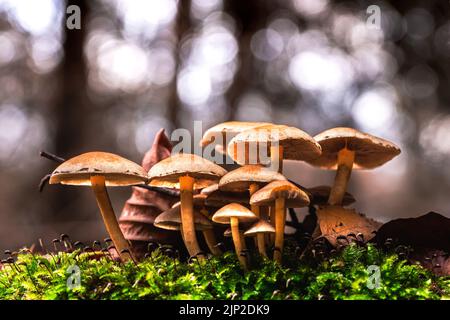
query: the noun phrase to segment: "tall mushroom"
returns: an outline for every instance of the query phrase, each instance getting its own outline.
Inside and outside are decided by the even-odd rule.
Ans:
[[[396,156],[401,152],[399,148],[391,142],[351,128],[340,127],[327,130],[315,136],[316,141],[322,146],[322,153],[320,157],[308,161],[311,165],[330,169],[337,168],[334,184],[330,193],[328,204],[333,205],[341,205],[343,199],[346,191],[348,182],[353,168],[358,169],[372,169],[381,165],[387,162]]]
[[[288,181],[273,181],[252,195],[250,201],[250,205],[263,206],[267,206],[275,203],[275,243],[274,260],[281,263],[284,241],[284,234],[286,214],[286,208],[298,208],[308,206],[309,202],[308,195],[300,189]]]
[[[271,123],[263,122],[252,122],[232,121],[221,123],[208,129],[204,134],[200,142],[200,147],[205,147],[211,144],[215,145],[215,150],[224,154],[227,152],[226,147],[228,143],[234,136],[243,131],[260,126],[267,125]],[[219,142],[217,139],[220,137]]]
[[[286,178],[281,174],[264,167],[256,165],[247,165],[229,172],[220,179],[219,184],[219,190],[226,192],[242,192],[249,191],[251,197],[260,187],[274,180],[286,180]],[[257,237],[257,243],[260,254],[266,255],[265,246],[265,239],[263,234],[259,234]],[[260,213],[259,206],[252,206],[251,209],[254,214],[260,219]]]
[[[357,130],[352,128],[334,128],[325,131],[315,136],[315,138],[322,147],[322,154],[319,158],[309,161],[310,164],[323,168],[332,169],[337,169],[334,184],[332,188],[326,205],[320,207],[317,213],[318,222],[316,228],[313,233],[313,239],[321,234],[333,243],[335,236],[341,234],[346,234],[350,232],[358,232],[363,234],[366,240],[370,240],[373,236],[373,231],[376,230],[377,226],[354,210],[343,209],[346,188],[353,169],[371,169],[380,166],[395,157],[400,153],[400,149],[394,144],[388,141]]]
[[[225,206],[220,209],[213,215],[212,220],[217,223],[226,224],[230,224],[231,228],[233,242],[234,244],[236,253],[240,262],[244,269],[247,269],[247,259],[241,255],[243,249],[242,238],[239,229],[239,223],[250,223],[254,222],[258,220],[258,218],[255,214],[245,207],[236,203],[232,203]]]
[[[182,229],[183,239],[190,256],[197,256],[201,251],[196,237],[194,224],[193,201],[193,190],[203,188],[215,183],[226,173],[226,170],[210,161],[193,154],[176,154],[159,162],[152,167],[149,172],[150,186],[164,187],[168,186],[180,190],[181,213]]]
[[[230,142],[227,147],[228,153],[233,160],[242,165],[247,164],[255,164],[255,160],[257,164],[267,164],[261,157],[261,150],[265,151],[265,155],[270,155],[270,163],[273,169],[277,169],[278,172],[282,173],[283,163],[284,159],[290,160],[307,161],[312,160],[320,156],[321,152],[321,147],[314,139],[305,132],[297,128],[283,125],[266,125],[256,127],[242,132],[235,136]],[[239,152],[244,149],[246,152]]]
[[[108,195],[106,187],[125,186],[143,184],[148,180],[147,173],[141,166],[129,160],[114,154],[103,152],[88,152],[67,160],[54,170],[49,181],[50,184],[59,184],[85,186],[91,186],[94,192],[107,231],[116,248],[119,253],[122,260],[126,260],[130,257],[123,252],[129,249],[129,244],[124,237],[120,228]]]

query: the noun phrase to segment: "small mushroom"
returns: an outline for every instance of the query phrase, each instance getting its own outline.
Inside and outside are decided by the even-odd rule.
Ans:
[[[213,228],[201,229],[206,243],[212,254],[216,256],[219,256],[223,253],[217,245],[217,241]],[[205,205],[205,196],[201,194],[193,195],[194,214],[201,214],[206,218],[210,219],[210,214],[208,210]],[[177,208],[178,211],[180,208],[180,202],[176,202],[172,207],[172,209]]]
[[[180,190],[181,216],[183,239],[190,256],[197,256],[201,251],[196,238],[194,223],[193,202],[193,190],[200,189],[215,183],[226,173],[226,170],[208,160],[202,158],[193,154],[176,154],[159,162],[152,167],[149,172],[150,182],[151,186],[163,187],[168,186]]]
[[[401,152],[399,148],[391,142],[351,128],[342,128],[340,127],[327,130],[315,136],[315,140],[322,146],[322,155],[316,159],[308,160],[309,163],[318,167],[331,169],[337,168],[334,184],[330,193],[328,204],[333,205],[341,205],[346,191],[348,182],[353,168],[358,169],[371,169],[380,166],[389,161]]]
[[[275,203],[275,243],[274,260],[280,263],[282,257],[284,238],[285,221],[286,217],[286,207],[291,208],[297,208],[307,206],[309,203],[309,199],[306,193],[288,181],[273,181],[252,195],[250,202],[251,205],[262,206],[267,206]]]
[[[257,165],[246,165],[244,166],[229,172],[222,177],[219,182],[219,190],[226,192],[249,192],[250,196],[251,196],[262,186],[274,180],[287,180],[283,175],[268,168]],[[265,237],[262,233],[257,236],[257,245],[260,249],[258,250],[265,253]],[[259,206],[252,205],[251,208],[252,212],[259,218],[261,218],[260,210]]]
[[[244,249],[242,238],[239,228],[239,223],[251,223],[257,221],[258,217],[251,211],[245,207],[236,203],[232,203],[225,206],[220,209],[213,215],[212,220],[217,223],[224,224],[230,224],[233,242],[234,244],[236,253],[240,262],[244,269],[247,269],[247,260],[245,256],[241,256],[241,253]]]
[[[297,128],[283,125],[265,125],[244,131],[235,136],[228,145],[227,150],[231,158],[239,164],[255,164],[255,155],[251,151],[258,153],[265,148],[267,156],[270,153],[270,159],[271,167],[281,173],[284,159],[304,161],[312,160],[320,156],[321,152],[321,147],[312,137],[305,132]],[[266,164],[263,159],[259,158],[261,154],[257,154],[256,164]],[[247,150],[243,153],[239,150]]]
[[[67,160],[55,169],[52,174],[49,181],[50,184],[58,184],[84,186],[91,186],[96,197],[104,223],[109,235],[118,251],[129,250],[129,244],[123,235],[118,223],[106,189],[107,186],[126,186],[144,184],[147,180],[147,174],[145,170],[137,164],[131,161],[114,154],[103,152],[88,152]],[[131,257],[126,254],[120,254],[121,260],[127,260]]]
[[[176,203],[173,207],[169,209],[158,215],[154,222],[154,226],[163,229],[168,230],[172,230],[181,231],[182,229],[181,207],[180,203]],[[213,226],[211,222],[202,214],[197,210],[194,209],[194,226],[195,230],[201,231],[210,250],[216,245],[215,239],[211,239],[209,236],[212,230]]]
[[[213,255],[218,256],[222,255],[222,251],[220,249],[217,244],[216,236],[213,229],[208,229],[203,231],[203,235],[208,246],[208,247]],[[207,195],[203,193],[193,195],[193,203],[194,207],[198,207],[200,213],[206,217],[210,218],[211,215],[205,203]],[[206,189],[210,187],[204,188]]]
[[[253,225],[247,230],[244,233],[245,236],[254,236],[263,235],[263,236],[276,233],[275,232],[275,230],[273,226],[269,223],[264,220],[261,219]],[[259,253],[263,256],[267,256],[266,253],[265,248],[258,247],[259,251]]]

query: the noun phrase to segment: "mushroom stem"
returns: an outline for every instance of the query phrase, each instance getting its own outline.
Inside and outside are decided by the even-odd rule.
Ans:
[[[195,229],[193,207],[193,190],[194,178],[187,176],[179,177],[180,187],[181,216],[181,226],[183,237],[184,242],[190,256],[196,256],[201,250],[198,243],[196,236]]]
[[[107,190],[105,184],[105,177],[100,175],[96,176],[91,176],[90,180],[97,202],[99,208],[106,228],[109,235],[115,246],[120,254],[120,258],[124,261],[128,261],[131,257],[130,249],[128,241],[125,239],[123,234],[120,228],[108,195]],[[128,250],[128,252],[120,253],[124,250]]]
[[[231,229],[233,242],[234,244],[236,253],[239,260],[242,266],[246,271],[247,269],[247,260],[245,256],[241,256],[241,253],[243,249],[244,249],[242,240],[242,236],[239,230],[239,222],[238,218],[234,217],[231,217],[230,220]]]
[[[275,171],[282,173],[283,169],[283,159],[284,161],[283,152],[283,146],[278,144],[276,145],[270,146],[270,150],[271,168]]]
[[[281,263],[282,257],[284,237],[285,221],[285,198],[276,198],[275,203],[275,241],[274,260],[279,263]]]
[[[211,253],[216,256],[220,256],[222,253],[222,251],[215,245],[217,245],[217,241],[213,230],[212,229],[208,229],[203,231],[203,235],[206,243]]]
[[[340,150],[338,154],[338,166],[335,178],[334,184],[329,195],[328,204],[333,205],[341,205],[343,199],[347,188],[348,181],[350,177],[352,170],[355,156],[355,152],[345,148]]]
[[[262,256],[267,257],[267,256],[265,248],[265,239],[264,234],[261,233],[256,235],[256,242],[258,249],[259,252]],[[258,184],[250,184],[249,191],[250,196],[254,194],[259,188]],[[259,206],[251,205],[251,210],[259,219],[260,217],[260,210]]]

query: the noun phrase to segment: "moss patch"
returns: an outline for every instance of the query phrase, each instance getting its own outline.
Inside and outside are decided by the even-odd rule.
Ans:
[[[268,260],[253,259],[254,268],[249,272],[243,273],[234,254],[226,253],[221,257],[209,259],[203,263],[196,261],[185,263],[169,257],[157,250],[142,262],[137,264],[130,262],[122,264],[105,257],[98,260],[89,259],[86,254],[72,253],[59,253],[51,257],[32,255],[24,251],[18,254],[15,264],[8,264],[0,272],[0,299],[441,299],[450,297],[450,277],[438,277],[418,265],[412,265],[392,253],[385,253],[372,245],[362,246],[350,245],[341,251],[319,260],[299,261],[290,250],[286,250],[284,268]],[[80,286],[71,290],[67,284],[74,277],[69,268],[74,265],[78,266],[80,273]],[[380,282],[376,288],[370,289],[374,274],[367,269],[371,265],[379,266]]]

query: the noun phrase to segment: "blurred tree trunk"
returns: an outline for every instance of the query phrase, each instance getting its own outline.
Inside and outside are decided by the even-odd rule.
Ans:
[[[87,86],[87,70],[86,63],[83,52],[83,48],[87,32],[87,21],[89,13],[89,7],[86,0],[67,0],[64,8],[63,29],[63,51],[64,57],[58,70],[58,79],[59,85],[56,100],[54,113],[55,137],[55,154],[65,158],[71,157],[82,151],[84,126],[88,111]],[[66,190],[62,187],[55,195],[52,203],[54,203],[53,214],[62,219],[71,213],[63,209],[72,202],[71,199],[74,199],[74,190]],[[81,11],[81,29],[75,29],[69,30],[66,26],[66,19],[69,15],[65,15],[65,9],[71,5],[78,5]]]
[[[179,114],[181,103],[177,91],[177,80],[178,74],[182,67],[181,63],[182,63],[180,55],[183,37],[190,28],[191,26],[190,14],[191,2],[190,0],[184,0],[178,2],[177,16],[176,19],[175,26],[176,44],[174,56],[175,60],[175,70],[173,79],[171,84],[169,100],[168,105],[168,112],[167,116],[169,120],[175,128],[180,127],[180,121]]]
[[[252,53],[250,47],[251,39],[254,33],[265,26],[267,18],[271,11],[271,5],[269,1],[265,0],[248,0],[244,1],[234,0],[224,1],[224,10],[235,19],[239,30],[237,36],[239,49],[237,58],[239,63],[237,71],[235,75],[233,83],[230,87],[226,95],[229,106],[228,120],[235,120],[236,109],[238,102],[241,97],[248,89],[252,87],[253,61]]]

